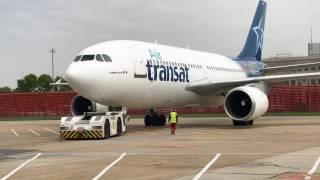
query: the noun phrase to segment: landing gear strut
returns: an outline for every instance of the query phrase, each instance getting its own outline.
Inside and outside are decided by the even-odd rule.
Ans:
[[[154,109],[150,109],[149,113],[146,115],[145,116],[144,120],[146,128],[147,127],[151,127],[151,126],[155,127],[160,126],[165,126],[166,124],[166,116],[164,114],[160,114],[160,116]]]

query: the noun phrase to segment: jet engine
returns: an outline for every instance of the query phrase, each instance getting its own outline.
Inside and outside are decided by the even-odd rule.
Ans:
[[[101,113],[108,112],[108,106],[106,106],[96,103],[81,96],[75,96],[72,101],[71,106],[71,111],[74,117],[75,116],[80,116],[85,114],[83,113],[90,112],[94,112]]]
[[[255,119],[264,115],[268,109],[269,105],[269,101],[267,95],[261,90],[255,87],[243,86],[231,90],[226,96],[225,100],[225,104],[224,107],[227,114],[227,115],[235,121],[251,121]]]

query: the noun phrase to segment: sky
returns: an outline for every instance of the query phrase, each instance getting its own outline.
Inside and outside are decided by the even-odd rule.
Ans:
[[[30,73],[41,74],[46,73],[51,75],[51,55],[48,51],[52,48],[56,48],[55,61],[55,74],[63,74],[78,52],[87,47],[96,43],[113,40],[135,40],[151,42],[157,41],[157,43],[181,47],[189,47],[193,49],[221,54],[228,56],[237,56],[242,49],[249,30],[258,0],[97,0],[91,1],[85,0],[0,0],[0,87],[7,86],[16,88],[16,80]],[[320,25],[319,21],[320,13],[319,9],[320,5],[320,0],[267,0],[268,5],[263,54],[263,58],[274,56],[280,53],[290,53],[295,56],[307,55],[307,44],[310,40],[310,30],[313,26],[313,41],[320,41]]]

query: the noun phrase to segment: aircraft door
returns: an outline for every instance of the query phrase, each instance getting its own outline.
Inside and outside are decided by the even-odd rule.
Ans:
[[[207,67],[208,66],[204,63],[201,63],[202,67],[202,71],[203,73],[204,79],[208,79],[208,72],[209,74]]]
[[[134,76],[136,77],[134,78],[145,78],[147,77],[146,60],[137,48],[132,48],[132,47],[128,49],[131,57],[133,61],[135,72]]]

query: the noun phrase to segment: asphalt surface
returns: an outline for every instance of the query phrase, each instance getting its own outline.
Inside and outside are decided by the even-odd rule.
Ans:
[[[304,179],[320,179],[320,127],[320,117],[266,117],[256,120],[253,128],[236,128],[231,125],[231,121],[225,118],[190,118],[180,119],[176,136],[170,135],[170,128],[144,128],[142,119],[133,119],[128,124],[128,130],[124,135],[104,140],[59,140],[58,129],[59,121],[36,121],[0,122],[0,179],[95,179],[173,179],[185,180],[194,179]]]

